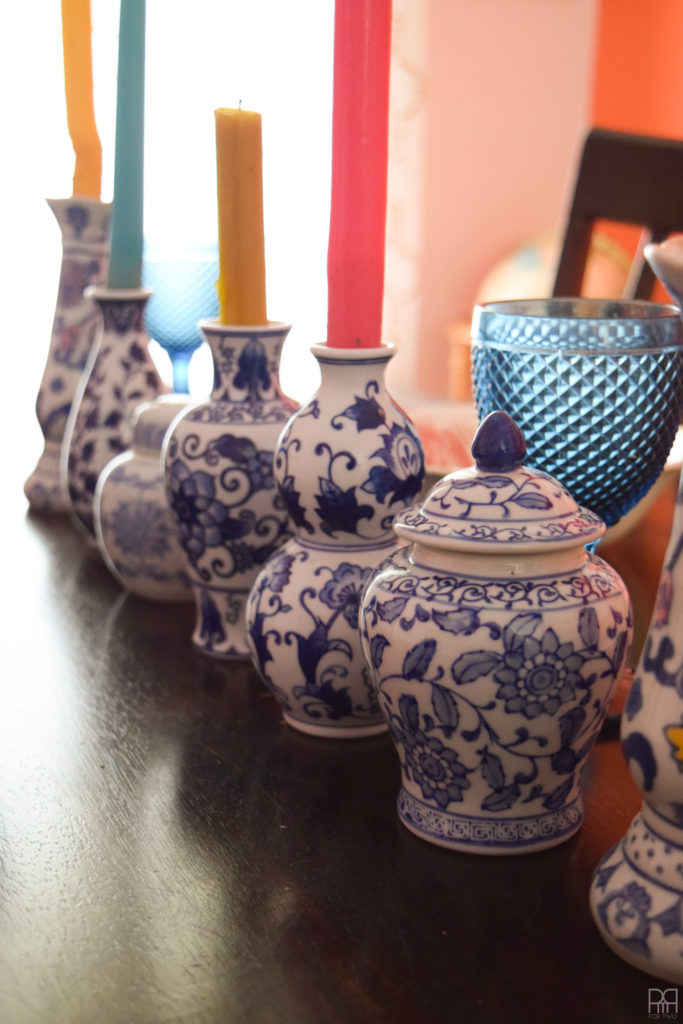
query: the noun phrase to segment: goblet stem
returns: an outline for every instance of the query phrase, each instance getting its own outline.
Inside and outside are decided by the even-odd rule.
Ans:
[[[176,394],[185,394],[189,393],[189,365],[194,349],[172,353],[172,369],[173,389]]]

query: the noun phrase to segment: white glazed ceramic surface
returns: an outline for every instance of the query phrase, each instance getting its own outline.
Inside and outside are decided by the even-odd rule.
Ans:
[[[420,507],[410,509],[397,518],[396,531],[412,544],[392,555],[369,580],[362,600],[361,619],[362,646],[402,765],[402,784],[397,805],[405,826],[426,840],[448,848],[487,854],[519,853],[551,847],[569,838],[582,825],[580,774],[602,724],[613,689],[627,661],[632,636],[631,603],[622,580],[604,561],[586,552],[584,545],[602,534],[605,525],[591,513],[579,508],[558,481],[520,465],[524,450],[520,434],[505,413],[494,413],[480,426],[472,448],[478,466],[451,474],[434,486]],[[504,442],[500,452],[481,453],[482,442],[500,434]],[[507,435],[522,443],[516,453]]]
[[[249,599],[247,618],[252,658],[263,680],[279,700],[286,722],[298,731],[333,739],[363,737],[386,730],[360,646],[358,615],[362,590],[373,569],[399,544],[391,530],[393,517],[422,491],[424,460],[420,441],[411,423],[390,398],[384,386],[385,368],[394,351],[392,346],[355,350],[329,348],[325,344],[311,349],[321,365],[321,389],[289,420],[278,442],[274,471],[297,536],[271,558],[256,580]]]
[[[36,401],[36,413],[45,441],[45,447],[32,474],[25,483],[24,490],[32,511],[47,514],[65,513],[68,507],[60,484],[60,465],[61,449],[67,420],[87,359],[95,341],[100,315],[91,297],[85,293],[89,287],[100,285],[104,282],[108,261],[111,205],[95,199],[72,198],[47,201],[58,223],[62,238],[62,257],[56,306],[47,358]]]
[[[683,236],[674,236],[661,243],[651,243],[645,246],[644,253],[646,259],[659,279],[664,285],[679,308],[683,307]]]
[[[164,438],[173,420],[188,407],[190,400],[187,396],[163,395],[154,401],[143,403],[136,410],[132,448],[114,458],[100,474],[95,495],[94,508],[97,543],[110,570],[125,588],[138,596],[157,601],[192,601],[192,595],[184,557],[166,499],[165,479],[161,453]]]
[[[591,907],[597,926],[608,945],[625,960],[647,972],[683,985],[683,641],[681,633],[683,610],[683,482],[682,478],[652,621],[624,711],[621,731],[622,749],[633,777],[644,797],[642,807],[625,836],[605,856],[595,871],[590,896]]]
[[[69,509],[78,528],[95,542],[94,497],[98,477],[109,461],[129,447],[133,439],[133,417],[136,407],[142,402],[157,397],[164,389],[148,350],[149,338],[143,320],[144,307],[150,293],[142,289],[112,290],[102,288],[91,290],[92,297],[100,308],[102,315],[101,333],[91,352],[72,406],[65,433],[61,469],[63,490],[68,497]]]
[[[290,326],[274,322],[263,326],[229,326],[212,320],[199,323],[214,360],[214,385],[210,398],[193,406],[177,419],[165,445],[165,469],[168,500],[178,531],[195,597],[197,616],[192,641],[201,652],[218,657],[248,657],[244,613],[249,590],[265,560],[291,535],[284,503],[277,491],[273,474],[273,456],[278,435],[296,405],[281,393],[279,382],[280,353]]]

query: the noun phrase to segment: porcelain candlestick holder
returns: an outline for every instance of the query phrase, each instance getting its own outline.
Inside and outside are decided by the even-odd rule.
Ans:
[[[149,338],[143,320],[144,307],[150,293],[144,289],[114,290],[92,289],[91,295],[101,310],[100,335],[93,347],[71,410],[65,434],[62,455],[62,484],[75,524],[89,538],[95,542],[94,497],[99,475],[110,460],[128,448],[133,441],[133,414],[137,405],[160,394],[164,389],[148,350]]]
[[[363,586],[375,567],[395,549],[398,543],[391,530],[392,518],[420,493],[425,469],[421,444],[412,424],[390,398],[384,386],[385,368],[394,351],[392,345],[354,350],[317,345],[312,350],[320,365],[322,380],[319,391],[289,420],[276,447],[275,474],[296,534],[265,565],[252,588],[247,614],[252,659],[262,678],[280,702],[285,722],[301,732],[333,739],[369,736],[386,730],[360,647],[358,614]]]
[[[275,486],[272,463],[277,437],[296,404],[282,395],[279,383],[280,353],[290,327],[275,321],[262,326],[234,326],[203,320],[199,326],[210,348],[214,365],[214,381],[210,399],[190,407],[175,423],[165,445],[165,469],[168,500],[185,555],[198,613],[191,641],[202,653],[224,657],[248,657],[244,615],[247,597],[256,574],[276,548],[290,535],[286,507]]]
[[[64,514],[68,508],[60,483],[60,458],[67,420],[86,363],[95,340],[101,317],[87,289],[102,284],[107,273],[111,205],[92,199],[74,197],[70,199],[47,200],[60,228],[62,239],[62,257],[56,306],[47,358],[36,401],[36,413],[44,439],[44,449],[33,472],[24,484],[24,491],[32,511],[44,514]]]
[[[622,718],[621,743],[631,773],[643,796],[642,808],[625,835],[605,856],[594,873],[590,896],[592,914],[605,942],[622,958],[642,970],[679,985],[683,984],[683,633],[683,479],[682,475],[653,617]]]

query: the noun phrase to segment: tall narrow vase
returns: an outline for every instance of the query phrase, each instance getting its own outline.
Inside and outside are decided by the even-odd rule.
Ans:
[[[393,345],[353,350],[317,345],[312,350],[321,368],[322,382],[319,391],[289,421],[278,442],[274,472],[297,534],[268,561],[256,580],[250,596],[247,615],[252,658],[262,678],[280,702],[285,721],[298,731],[328,738],[354,738],[383,732],[386,728],[365,664],[360,644],[358,616],[363,586],[376,566],[393,552],[398,543],[392,532],[393,518],[421,492],[425,464],[420,441],[411,423],[390,398],[384,386],[385,367],[393,354]]]
[[[151,292],[142,289],[112,290],[102,288],[92,290],[92,296],[101,312],[101,332],[93,347],[69,416],[62,451],[62,484],[69,503],[69,509],[76,524],[89,538],[95,539],[94,512],[94,495],[99,475],[112,458],[127,449],[133,441],[133,412],[140,403],[156,397],[164,388],[148,350],[149,339],[143,320],[144,306]]]
[[[66,513],[68,506],[60,485],[60,455],[68,416],[89,354],[94,342],[99,322],[99,313],[91,297],[85,294],[87,287],[101,285],[107,271],[111,206],[96,199],[71,198],[47,201],[58,223],[62,238],[62,258],[55,312],[47,357],[36,401],[36,413],[44,439],[44,449],[33,471],[24,484],[24,491],[32,511],[44,514]]]
[[[257,572],[277,547],[290,535],[286,507],[274,484],[273,459],[277,436],[296,405],[279,390],[279,365],[281,350],[290,326],[275,322],[260,326],[229,326],[216,321],[201,321],[200,328],[210,348],[214,364],[214,383],[210,399],[190,407],[175,423],[165,442],[166,486],[171,513],[176,521],[196,602],[197,616],[192,641],[205,654],[227,657],[248,657],[244,616],[247,597]]]
[[[606,943],[623,959],[649,973],[683,985],[683,630],[683,474],[651,624],[622,718],[621,746],[633,777],[643,796],[643,804],[624,837],[605,856],[594,873],[590,897],[594,919]]]

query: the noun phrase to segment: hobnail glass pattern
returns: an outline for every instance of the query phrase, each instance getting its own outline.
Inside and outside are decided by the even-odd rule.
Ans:
[[[490,303],[476,308],[473,323],[472,370],[477,413],[481,419],[498,408],[507,412],[521,429],[527,444],[526,464],[559,478],[580,505],[587,507],[613,526],[650,488],[664,468],[679,423],[683,401],[683,328],[677,308],[657,303],[574,299],[546,299]]]
[[[204,342],[198,327],[199,320],[218,318],[219,306],[216,286],[219,270],[217,245],[179,248],[146,247],[143,262],[143,283],[152,293],[145,312],[145,322],[149,334],[169,355],[173,369],[174,392],[184,393],[188,390],[187,373],[190,357]]]

